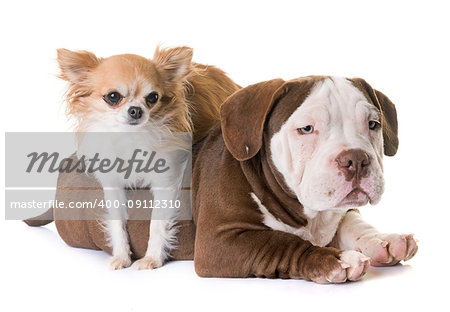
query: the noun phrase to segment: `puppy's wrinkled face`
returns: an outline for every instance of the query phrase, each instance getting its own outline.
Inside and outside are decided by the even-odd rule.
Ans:
[[[68,113],[77,120],[77,131],[142,131],[145,127],[164,124],[169,127],[175,124],[186,126],[180,130],[190,131],[187,117],[187,104],[179,99],[183,97],[183,80],[189,74],[192,55],[192,49],[183,47],[173,49],[161,50],[157,49],[153,60],[131,54],[117,55],[102,59],[89,52],[83,51],[76,52],[63,49],[58,50],[58,60],[61,70],[60,78],[69,81],[68,100]]]
[[[296,195],[304,207],[306,214],[313,216],[317,211],[330,210],[342,210],[370,203],[374,204],[379,201],[384,189],[383,170],[382,166],[383,142],[380,112],[351,81],[344,78],[327,78],[317,82],[306,99],[271,138],[270,147],[273,162],[284,178],[288,186]]]

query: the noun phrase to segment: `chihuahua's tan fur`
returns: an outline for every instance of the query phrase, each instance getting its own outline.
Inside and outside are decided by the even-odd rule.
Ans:
[[[59,77],[69,82],[66,98],[68,115],[74,118],[77,132],[106,132],[115,131],[122,132],[151,131],[161,129],[171,132],[192,132],[194,142],[204,137],[210,128],[219,121],[219,109],[221,104],[227,97],[240,88],[222,71],[215,67],[192,63],[192,49],[185,47],[162,49],[158,47],[152,59],[130,54],[117,55],[106,58],[100,58],[87,51],[71,51],[59,48],[57,57],[61,72]],[[152,220],[148,247],[145,257],[135,262],[136,269],[151,269],[161,266],[170,255],[170,250],[175,247],[172,243],[175,235],[174,220]],[[120,220],[109,220],[104,228],[112,246],[113,254],[110,265],[113,270],[127,267],[131,264],[129,244],[124,222]],[[138,177],[145,182],[151,183],[151,177]]]

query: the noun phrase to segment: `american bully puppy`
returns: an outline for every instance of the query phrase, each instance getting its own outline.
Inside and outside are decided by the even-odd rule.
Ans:
[[[382,155],[393,156],[398,148],[396,109],[390,100],[363,80],[327,77],[306,77],[285,82],[279,79],[259,83],[237,91],[221,107],[221,125],[212,129],[207,137],[194,147],[193,164],[193,216],[196,224],[195,267],[198,274],[205,277],[257,277],[306,279],[319,283],[336,283],[359,280],[371,265],[389,266],[413,257],[418,248],[412,235],[384,234],[363,221],[355,207],[378,203],[384,190]]]

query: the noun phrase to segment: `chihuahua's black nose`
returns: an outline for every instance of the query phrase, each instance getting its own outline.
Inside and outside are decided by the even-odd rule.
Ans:
[[[133,106],[129,108],[128,111],[129,116],[136,120],[141,118],[142,116],[142,108]]]

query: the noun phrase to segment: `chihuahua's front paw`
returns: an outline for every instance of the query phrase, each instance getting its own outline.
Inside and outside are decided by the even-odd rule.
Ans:
[[[412,234],[407,235],[403,234],[377,234],[369,238],[361,238],[362,242],[358,246],[361,252],[371,258],[371,265],[376,266],[390,266],[398,264],[401,261],[406,261],[412,258],[416,253],[418,249],[417,243]]]
[[[149,269],[151,270],[162,266],[163,262],[150,256],[145,256],[145,257],[138,260],[133,263],[133,268],[134,268],[138,270],[145,270]]]
[[[120,255],[112,256],[109,260],[109,265],[110,269],[115,270],[123,269],[129,267],[131,264],[131,260],[128,254],[123,254],[125,255]]]

